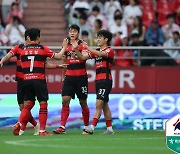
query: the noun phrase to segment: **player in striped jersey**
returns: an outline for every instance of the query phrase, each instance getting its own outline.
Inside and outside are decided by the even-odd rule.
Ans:
[[[105,30],[100,30],[97,35],[98,36],[97,41],[97,43],[100,48],[96,49],[96,50],[89,47],[88,47],[86,43],[83,43],[83,46],[90,51],[88,54],[81,54],[78,50],[78,44],[74,40],[73,44],[72,44],[75,50],[77,58],[81,60],[85,60],[95,58],[96,68],[96,82],[95,80],[96,86],[96,96],[97,94],[96,103],[96,109],[90,130],[91,135],[94,131],[95,126],[96,126],[101,115],[102,110],[103,110],[106,123],[107,130],[103,133],[106,134],[114,134],[114,132],[112,128],[112,121],[111,112],[108,105],[109,97],[110,92],[112,88],[112,81],[111,70],[113,62],[114,54],[114,52],[112,48],[108,46],[112,38],[112,34],[109,31]]]
[[[71,25],[69,28],[69,43],[65,53],[64,58],[65,63],[69,64],[66,69],[64,81],[62,89],[62,107],[61,114],[60,127],[52,131],[56,134],[64,134],[66,133],[65,126],[69,115],[70,109],[69,107],[71,99],[74,99],[76,94],[79,100],[82,110],[82,115],[84,123],[84,128],[82,134],[88,134],[89,116],[89,109],[87,103],[88,83],[88,79],[86,69],[86,60],[77,60],[74,56],[75,52],[72,46],[72,41],[77,41],[78,45],[78,49],[77,50],[81,52],[86,52],[87,48],[86,50],[82,45],[82,40],[79,40],[79,33],[80,29],[79,26],[75,25]],[[62,74],[63,78],[64,74]]]
[[[27,61],[23,64],[21,59],[20,62],[20,66],[22,66],[22,69],[21,67],[17,68],[22,71],[21,73],[23,77],[23,81],[24,79],[27,81],[32,81],[32,85],[38,80],[43,83],[43,86],[39,86],[44,89],[42,90],[42,94],[39,94],[34,88],[30,93],[28,90],[26,86],[24,86],[25,82],[23,82],[23,89],[20,90],[20,92],[25,91],[24,95],[28,101],[26,102],[25,106],[22,111],[19,120],[19,122],[15,124],[14,129],[14,135],[20,135],[20,129],[21,129],[23,125],[27,123],[28,116],[30,112],[30,110],[33,106],[34,105],[35,97],[38,93],[38,100],[40,100],[40,109],[41,115],[39,119],[40,123],[40,135],[50,135],[49,133],[45,131],[45,127],[47,118],[47,103],[48,95],[47,88],[45,80],[45,74],[44,66],[51,68],[64,67],[67,65],[62,65],[58,66],[53,64],[50,64],[46,63],[46,57],[53,57],[57,59],[60,59],[64,53],[68,41],[66,38],[63,42],[64,47],[62,49],[60,53],[55,53],[51,51],[48,47],[40,45],[39,44],[40,31],[37,29],[31,28],[33,29],[26,30],[25,35],[26,33],[25,38],[27,38],[26,44],[25,45],[21,45],[21,49],[17,46],[16,45],[17,50],[16,50],[20,56],[19,57],[24,54],[25,58],[27,55]],[[1,67],[3,65],[4,61],[13,56],[15,52],[9,52],[8,54],[0,63]],[[28,59],[30,56],[30,58],[34,57],[34,61]],[[25,67],[30,67],[28,73],[27,71]],[[29,97],[29,95],[32,91],[33,95],[34,96]],[[23,98],[21,94],[22,103],[24,101],[24,97]],[[26,76],[26,75],[28,74],[28,80]],[[36,71],[34,74],[33,67],[35,71]],[[14,49],[11,51],[15,51]]]
[[[17,59],[16,64],[16,79],[15,79],[17,82],[17,100],[19,107],[20,111],[22,111],[25,102],[24,101],[25,96],[25,92],[23,84],[23,74],[20,59],[20,54],[22,49],[25,44],[20,44],[15,46],[2,58],[0,62],[0,66],[2,67],[4,63],[10,59],[11,57],[16,56]],[[34,131],[35,129],[34,135],[38,135],[39,126],[38,126],[36,121],[33,117],[31,113],[31,111],[27,120],[22,123],[21,128],[19,134],[20,135],[24,134],[24,131],[27,123],[30,122],[34,127]],[[45,68],[50,69],[61,68],[65,68],[68,66],[64,64],[60,65],[51,64],[47,62],[45,64]],[[30,29],[27,29],[25,33],[25,38],[26,44],[30,43],[27,39],[28,34]]]

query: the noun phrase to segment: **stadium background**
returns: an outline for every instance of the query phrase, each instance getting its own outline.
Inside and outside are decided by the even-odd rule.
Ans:
[[[114,66],[112,71],[114,82],[113,88],[109,103],[112,111],[113,123],[113,128],[118,129],[143,130],[147,130],[151,129],[156,130],[160,130],[164,129],[164,125],[166,120],[180,112],[180,80],[179,75],[180,77],[179,67],[144,67],[134,66],[122,68],[118,66]],[[66,13],[69,10],[65,9],[69,1],[53,0],[49,1],[35,0],[27,0],[28,6],[24,10],[23,22],[26,27],[39,27],[42,32],[41,39],[42,37],[42,44],[45,44],[51,47],[59,45],[63,38],[67,36],[67,28],[68,26]],[[19,111],[16,99],[16,83],[14,82],[15,72],[15,65],[9,65],[14,63],[16,59],[11,59],[10,63],[0,69],[0,128],[3,128],[11,126],[16,122],[19,115]],[[46,124],[50,127],[57,127],[59,124],[59,118],[61,106],[61,71],[56,69],[57,70],[47,70],[47,79],[50,96],[49,103],[48,123]],[[67,126],[69,128],[80,128],[83,126],[80,107],[77,98],[71,102],[71,111]],[[94,89],[95,69],[87,67],[89,78],[89,91],[88,102],[91,113],[91,121],[95,108],[95,100],[96,98]],[[37,102],[32,112],[35,118],[38,119],[38,112],[39,106]],[[102,116],[97,128],[105,128],[104,117]],[[58,61],[50,61],[53,63],[61,63]],[[152,16],[148,19],[152,21]],[[70,3],[74,1],[70,1]]]

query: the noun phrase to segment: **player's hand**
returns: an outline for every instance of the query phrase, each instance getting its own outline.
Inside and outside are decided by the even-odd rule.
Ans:
[[[71,40],[71,43],[74,49],[78,49],[78,44],[76,40]]]
[[[87,43],[86,42],[82,42],[83,47],[87,49],[88,47]]]
[[[68,42],[69,42],[67,38],[66,38],[63,40],[62,47],[67,48],[68,44]]]
[[[77,59],[78,59],[78,57],[76,53],[74,52],[71,54],[72,58]]]
[[[61,64],[57,66],[59,66],[59,68],[68,68],[66,67],[70,64]]]

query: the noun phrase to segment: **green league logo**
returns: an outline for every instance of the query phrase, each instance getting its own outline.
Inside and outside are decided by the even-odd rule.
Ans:
[[[166,135],[166,144],[169,149],[176,153],[180,153],[180,114],[178,114],[176,115],[170,119],[166,121],[166,129],[165,127]]]

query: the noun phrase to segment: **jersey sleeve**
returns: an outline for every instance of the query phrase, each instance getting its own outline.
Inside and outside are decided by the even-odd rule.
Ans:
[[[18,45],[17,45],[13,47],[9,52],[13,54],[14,57],[17,53],[18,51]]]
[[[88,54],[91,59],[96,58],[96,55],[94,53],[90,52],[88,52]]]
[[[88,53],[88,50],[87,49],[83,47],[82,42],[79,46],[78,50],[83,53]],[[88,43],[86,41],[85,43],[88,45]]]
[[[114,58],[114,52],[112,48],[108,48],[105,50],[103,51],[107,54],[107,58]]]
[[[46,46],[44,46],[45,53],[45,57],[46,56],[50,58],[53,58],[55,54],[56,53],[51,50]]]

